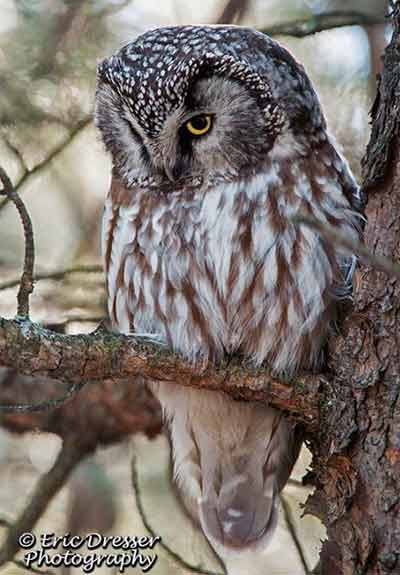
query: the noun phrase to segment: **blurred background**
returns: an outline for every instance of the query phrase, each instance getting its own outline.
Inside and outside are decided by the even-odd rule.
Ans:
[[[381,55],[392,31],[385,21],[387,2],[381,0],[106,0],[0,0],[0,165],[5,168],[29,209],[35,233],[37,281],[32,301],[32,319],[65,333],[88,332],[106,315],[104,286],[99,255],[99,235],[102,206],[108,186],[110,165],[92,123],[92,116],[97,62],[149,28],[168,25],[208,23],[233,23],[253,26],[276,37],[304,66],[318,92],[331,130],[359,180],[360,164],[369,135],[368,113],[376,93],[376,78],[381,66]],[[164,545],[154,548],[159,557],[151,572],[157,575],[192,573],[222,573],[224,569],[179,508],[169,480],[169,446],[162,434],[151,440],[128,425],[110,440],[95,439],[89,455],[85,452],[39,521],[37,533],[96,530],[118,535],[143,535],[152,530],[163,537]],[[9,415],[0,419],[0,539],[5,537],[6,527],[24,508],[39,477],[50,471],[69,429],[59,432],[49,420]],[[248,575],[255,573],[305,575],[315,566],[324,531],[317,519],[308,515],[301,520],[302,506],[310,489],[301,482],[310,460],[306,448],[284,493],[278,533],[268,551],[229,569]],[[15,208],[0,196],[0,316],[10,317],[15,314],[16,283],[23,254],[23,236]],[[97,411],[94,426],[80,414],[80,433],[102,427],[101,416],[110,406],[104,399],[84,398],[73,404],[85,414],[83,401],[94,402],[104,411]],[[10,371],[0,370],[0,401],[10,386]],[[15,561],[0,569],[1,574],[22,573],[25,569]],[[113,397],[116,421],[126,417],[126,412]],[[19,378],[22,398],[30,378]],[[68,424],[74,428],[74,411]],[[109,573],[113,570],[102,567],[99,572]]]

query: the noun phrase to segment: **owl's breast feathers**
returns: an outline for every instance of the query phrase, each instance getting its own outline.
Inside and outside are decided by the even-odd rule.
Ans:
[[[352,256],[327,243],[317,232],[303,225],[295,225],[291,219],[294,215],[305,214],[332,225],[356,240],[359,234],[359,219],[350,202],[358,191],[345,163],[327,140],[312,157],[298,157],[295,162],[271,156],[262,172],[245,180],[228,180],[162,193],[153,188],[127,189],[114,178],[106,204],[103,222],[103,252],[108,279],[109,312],[113,322],[122,332],[136,331],[161,334],[174,349],[193,359],[205,357],[215,360],[224,354],[238,351],[258,364],[265,360],[277,370],[289,373],[300,367],[311,367],[318,361],[321,343],[333,318],[334,300],[346,291],[345,275]]]

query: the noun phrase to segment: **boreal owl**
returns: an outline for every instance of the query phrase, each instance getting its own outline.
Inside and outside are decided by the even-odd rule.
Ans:
[[[360,236],[359,192],[351,172],[329,136],[318,98],[302,66],[279,44],[253,29],[233,26],[188,26],[154,29],[142,35],[99,65],[95,117],[105,145],[112,158],[112,179],[104,210],[102,243],[107,280],[109,312],[114,327],[121,332],[151,334],[191,361],[216,362],[235,353],[248,365],[267,365],[277,374],[294,375],[298,369],[314,369],[320,361],[325,338],[334,320],[337,301],[350,291],[354,258],[340,247],[327,242],[315,229],[294,222],[295,216],[306,215],[333,226],[354,240]],[[215,549],[222,545],[234,551],[263,546],[269,541],[277,522],[278,497],[290,474],[300,448],[299,434],[278,410],[263,405],[233,400],[223,392],[192,389],[169,383],[150,384],[161,403],[169,425],[173,451],[174,474],[185,505]]]

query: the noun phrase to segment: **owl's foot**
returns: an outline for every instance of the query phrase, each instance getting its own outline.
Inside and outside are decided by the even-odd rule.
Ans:
[[[161,346],[166,347],[167,347],[167,345],[165,341],[165,339],[161,334],[133,332],[129,334],[138,340],[140,340],[144,343],[150,343]]]

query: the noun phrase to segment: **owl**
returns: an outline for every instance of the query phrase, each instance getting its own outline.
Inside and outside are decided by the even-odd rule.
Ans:
[[[95,119],[106,148],[112,159],[112,177],[103,217],[102,247],[107,280],[109,314],[115,329],[121,332],[149,334],[193,362],[217,362],[234,355],[253,366],[267,365],[277,375],[294,376],[299,369],[316,369],[321,360],[325,338],[334,320],[338,301],[350,292],[354,265],[351,254],[325,240],[315,229],[295,223],[295,216],[308,215],[356,240],[360,233],[360,195],[351,171],[329,135],[318,98],[302,66],[279,44],[253,29],[233,26],[183,26],[150,30],[98,65]],[[214,548],[235,552],[264,547],[270,540],[277,522],[279,494],[290,474],[300,449],[301,433],[278,411],[270,406],[234,400],[222,392],[184,388],[179,383],[150,383],[163,408],[172,440],[174,476],[184,504]]]

